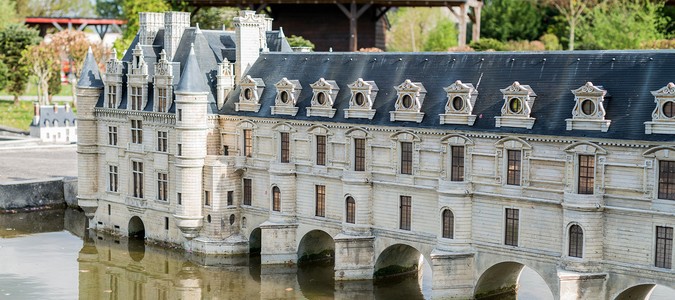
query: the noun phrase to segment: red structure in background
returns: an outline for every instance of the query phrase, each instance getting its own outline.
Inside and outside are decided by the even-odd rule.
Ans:
[[[92,26],[102,40],[111,27],[117,32],[121,33],[122,31],[119,26],[127,23],[126,20],[95,18],[63,17],[27,17],[25,20],[25,24],[31,26],[38,27],[41,36],[43,37],[47,34],[47,30],[51,28],[55,28],[59,31],[66,29],[82,31],[88,26]]]

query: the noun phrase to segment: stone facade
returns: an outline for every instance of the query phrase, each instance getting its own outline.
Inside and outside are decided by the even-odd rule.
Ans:
[[[222,62],[207,66],[199,55],[200,29],[185,34],[173,54],[174,74],[182,79],[169,85],[175,96],[168,111],[153,111],[149,103],[154,61],[141,68],[143,77],[130,77],[127,84],[144,86],[142,96],[145,109],[129,109],[131,91],[112,108],[102,100],[111,82],[122,90],[125,82],[104,80],[106,88],[80,84],[80,196],[94,229],[122,235],[132,234],[131,218],[141,218],[146,238],[179,244],[188,250],[208,254],[240,254],[259,247],[263,264],[294,263],[327,250],[334,252],[336,280],[370,279],[394,266],[409,270],[418,269],[420,255],[432,265],[434,294],[441,296],[470,297],[516,287],[521,268],[528,265],[543,277],[557,299],[595,298],[612,299],[628,288],[642,284],[661,284],[672,287],[675,277],[671,262],[673,247],[657,250],[668,238],[658,237],[660,231],[675,228],[675,203],[664,185],[664,164],[675,149],[672,138],[650,135],[650,122],[631,136],[614,132],[626,119],[608,123],[623,94],[607,102],[604,87],[611,93],[612,86],[576,85],[563,96],[571,103],[551,131],[544,109],[552,100],[545,87],[513,81],[490,91],[491,83],[480,84],[482,77],[465,85],[454,77],[440,83],[429,78],[393,78],[377,82],[353,73],[350,61],[394,65],[405,60],[392,55],[296,54],[259,54],[266,49],[263,35],[271,20],[245,12],[236,21],[237,55],[224,73]],[[135,49],[126,62],[131,71],[148,58],[142,45]],[[302,67],[303,62],[322,64],[332,60],[344,69]],[[591,95],[595,109],[604,104],[600,115],[583,104]],[[301,73],[321,72],[326,76],[305,80]],[[425,53],[404,58],[424,65]],[[644,96],[649,103],[666,92],[662,90]],[[552,61],[565,59],[566,54],[552,53]],[[232,90],[233,83],[232,66],[240,83]],[[116,67],[107,72],[113,79],[120,75]],[[675,53],[658,58],[673,63]],[[409,63],[404,70],[425,68]],[[458,57],[462,62],[475,59],[469,55]],[[338,80],[340,69],[350,80]],[[484,54],[499,61],[502,54]],[[114,57],[107,66],[120,65]]]

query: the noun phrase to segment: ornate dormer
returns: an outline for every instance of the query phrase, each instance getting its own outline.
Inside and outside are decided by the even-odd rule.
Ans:
[[[223,62],[218,65],[217,74],[217,93],[216,97],[218,108],[222,108],[223,105],[230,92],[234,89],[235,76],[234,75],[234,64],[230,63],[225,57]]]
[[[390,121],[411,121],[419,123],[423,120],[424,114],[421,109],[426,94],[426,90],[421,82],[411,82],[408,78],[401,84],[394,87],[397,92],[397,99],[394,106],[395,110],[390,112]]]
[[[503,95],[504,104],[501,109],[501,116],[495,116],[496,121],[495,126],[498,127],[515,127],[531,129],[536,119],[530,116],[532,107],[535,101],[536,95],[529,85],[522,85],[517,81],[505,89],[500,89]]]
[[[160,54],[160,60],[155,64],[154,81],[154,107],[153,111],[160,112],[168,112],[168,109],[172,106],[173,93],[172,89],[173,77],[173,68],[171,64],[167,59],[166,53],[163,49]]]
[[[473,109],[478,93],[474,86],[470,83],[463,84],[459,79],[451,85],[444,88],[447,95],[447,102],[445,106],[445,113],[440,115],[440,124],[459,124],[472,126],[477,116],[472,114]]]
[[[289,80],[284,77],[277,83],[275,85],[277,92],[275,99],[275,106],[271,106],[271,111],[272,115],[287,115],[296,116],[299,107],[296,107],[297,99],[302,89],[300,82],[297,80]]]
[[[265,86],[264,81],[260,78],[253,78],[247,74],[240,83],[240,89],[239,102],[235,104],[235,111],[247,111],[258,112],[260,108],[259,101]]]
[[[595,86],[592,82],[587,82],[586,84],[577,89],[570,91],[576,96],[574,97],[575,105],[572,112],[572,119],[566,119],[567,126],[566,127],[567,130],[599,130],[606,133],[612,120],[605,120],[605,110],[603,104],[607,91],[601,86]]]
[[[122,76],[123,66],[121,61],[117,59],[117,52],[113,47],[112,53],[110,59],[106,63],[106,67],[104,79],[104,92],[105,96],[104,105],[105,108],[118,108],[121,100]]]
[[[667,84],[667,85],[660,89],[655,91],[650,91],[655,98],[656,107],[652,113],[652,121],[645,122],[645,134],[675,134],[675,84],[671,82]]]
[[[335,97],[336,99],[339,89],[335,80],[325,80],[324,78],[320,78],[317,82],[309,85],[313,90],[313,96],[311,100],[311,107],[307,107],[307,116],[319,116],[332,118],[337,110],[333,108]]]
[[[349,103],[349,108],[345,110],[345,118],[366,118],[371,119],[374,117],[376,110],[371,107],[373,107],[373,103],[377,95],[378,89],[374,81],[365,81],[361,78],[353,83],[348,85],[351,91],[351,97]]]
[[[148,67],[145,61],[143,51],[139,43],[132,53],[132,60],[129,67],[128,78],[127,109],[136,110],[143,110],[146,104],[147,100],[148,72]]]

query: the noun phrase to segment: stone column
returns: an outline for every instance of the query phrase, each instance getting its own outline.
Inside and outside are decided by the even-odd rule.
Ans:
[[[270,221],[267,221],[260,225],[262,238],[261,249],[261,264],[293,264],[297,263],[297,252],[296,233],[298,225],[294,224],[275,223]]]
[[[375,261],[374,244],[374,236],[357,236],[341,233],[334,238],[335,244],[335,280],[368,280],[373,278]]]

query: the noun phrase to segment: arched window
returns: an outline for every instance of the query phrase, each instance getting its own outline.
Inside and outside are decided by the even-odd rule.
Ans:
[[[351,196],[346,198],[346,222],[348,223],[355,224],[355,212],[356,214],[355,205],[355,201]]]
[[[583,229],[578,225],[572,225],[569,230],[569,257],[575,257],[582,258],[583,254]]]
[[[454,237],[454,216],[451,210],[447,209],[445,209],[442,214],[442,237],[444,238],[453,239]]]
[[[280,189],[276,186],[274,186],[272,190],[273,197],[272,202],[272,207],[273,211],[280,211],[281,201],[281,194]]]

